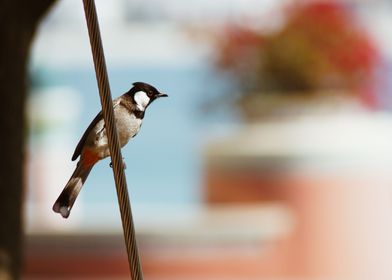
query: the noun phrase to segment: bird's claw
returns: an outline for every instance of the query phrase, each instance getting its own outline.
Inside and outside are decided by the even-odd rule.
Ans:
[[[127,168],[124,158],[122,158],[123,166],[125,170]],[[112,162],[111,161],[109,165],[111,169],[113,166]]]

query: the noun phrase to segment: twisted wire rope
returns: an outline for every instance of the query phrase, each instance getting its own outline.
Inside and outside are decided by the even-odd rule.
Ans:
[[[102,109],[108,141],[108,145],[110,150],[112,165],[121,217],[124,237],[125,240],[131,277],[134,280],[142,280],[143,276],[139,254],[136,239],[134,224],[131,209],[123,163],[114,116],[114,111],[107,71],[102,43],[96,9],[94,0],[83,0],[85,14],[92,52]]]

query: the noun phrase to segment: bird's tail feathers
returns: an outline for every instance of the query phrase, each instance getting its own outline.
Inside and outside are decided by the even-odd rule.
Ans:
[[[61,214],[63,218],[68,218],[69,215],[75,201],[80,191],[90,172],[94,165],[94,164],[90,165],[86,165],[81,161],[79,161],[76,168],[68,182],[59,196],[53,206],[53,211]]]

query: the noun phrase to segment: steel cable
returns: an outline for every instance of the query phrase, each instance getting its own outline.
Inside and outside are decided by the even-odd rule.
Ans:
[[[86,19],[90,41],[95,69],[102,109],[111,157],[113,171],[117,193],[118,201],[121,215],[123,230],[126,246],[131,276],[133,280],[142,280],[143,276],[139,254],[136,240],[134,224],[131,209],[123,163],[114,116],[113,104],[111,95],[109,82],[103,49],[99,26],[95,4],[94,0],[83,0]]]

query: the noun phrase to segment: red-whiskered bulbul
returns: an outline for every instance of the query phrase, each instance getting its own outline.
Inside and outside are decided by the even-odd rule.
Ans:
[[[110,154],[104,121],[101,111],[93,120],[84,133],[77,146],[72,157],[72,161],[76,160],[80,155],[76,168],[71,177],[53,206],[53,211],[59,213],[65,218],[67,218],[77,197],[93,166],[99,161],[109,156]],[[135,82],[130,90],[113,101],[114,114],[120,145],[122,147],[139,132],[146,109],[155,99],[162,97],[167,97],[167,94],[160,93],[156,88],[146,83],[140,82]]]

